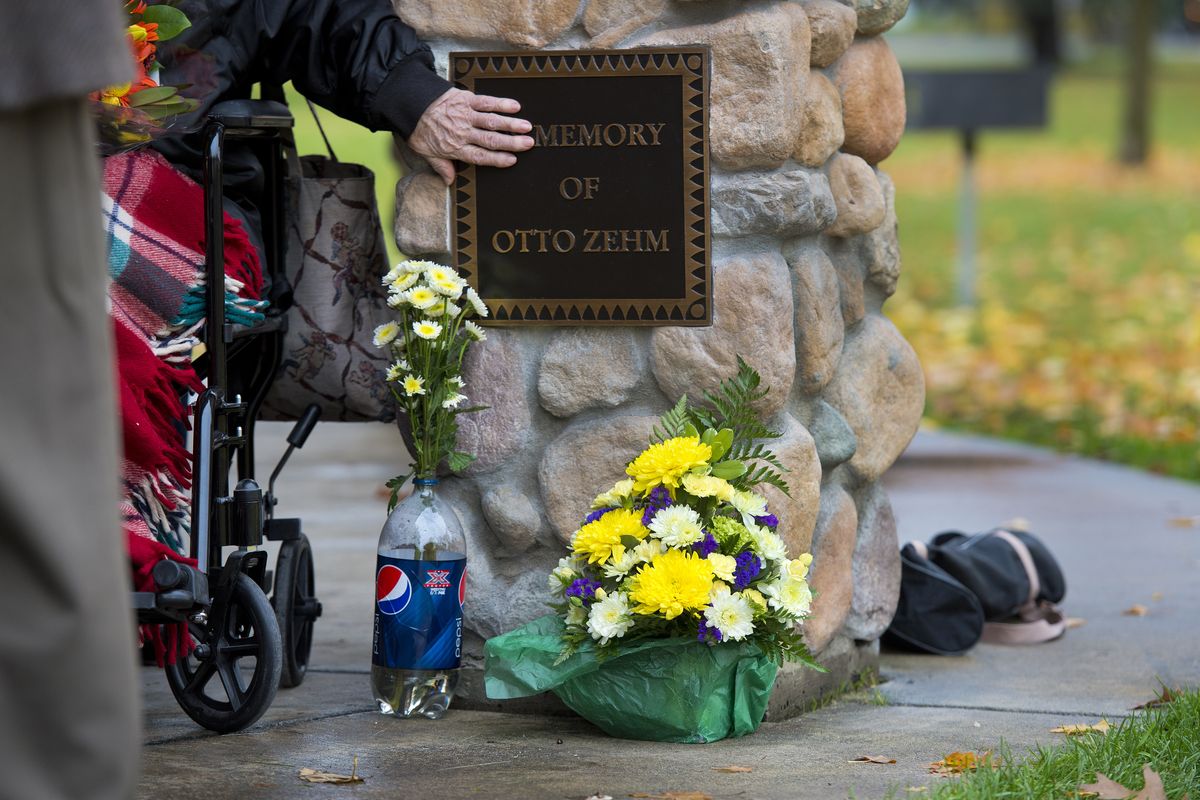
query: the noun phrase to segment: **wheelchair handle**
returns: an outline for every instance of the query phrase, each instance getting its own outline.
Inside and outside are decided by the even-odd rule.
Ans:
[[[288,436],[287,441],[290,446],[296,448],[302,448],[322,414],[321,407],[314,403],[309,405]]]

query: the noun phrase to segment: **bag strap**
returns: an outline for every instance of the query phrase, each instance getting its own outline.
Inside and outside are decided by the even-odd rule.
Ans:
[[[314,103],[310,100],[306,98],[306,102],[325,145],[331,160],[337,164],[338,160],[324,129],[318,114]]]
[[[987,643],[1006,644],[1031,644],[1045,642],[1059,637],[1065,632],[1066,622],[1062,613],[1053,603],[1037,601],[1040,590],[1040,580],[1031,554],[1024,542],[1009,531],[998,529],[991,534],[1004,541],[1014,550],[1026,573],[1030,587],[1027,601],[1017,611],[1018,622],[985,622],[982,640]]]

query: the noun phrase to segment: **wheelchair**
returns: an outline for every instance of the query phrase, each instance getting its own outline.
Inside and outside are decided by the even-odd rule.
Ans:
[[[193,406],[191,526],[190,553],[197,567],[163,559],[153,567],[154,592],[134,592],[133,601],[139,625],[185,624],[195,646],[185,658],[182,653],[164,668],[171,691],[184,712],[202,727],[221,733],[240,731],[257,721],[273,702],[278,688],[299,686],[307,672],[314,624],[322,609],[316,593],[312,551],[299,519],[276,516],[275,481],[294,450],[302,447],[321,414],[318,406],[310,405],[287,437],[288,446],[264,489],[255,477],[254,441],[255,421],[281,361],[286,318],[281,307],[268,308],[264,322],[248,328],[226,322],[224,301],[223,156],[225,139],[247,139],[265,165],[267,193],[262,209],[265,269],[273,281],[283,280],[286,221],[286,163],[284,157],[293,118],[285,105],[271,100],[230,100],[212,107],[203,126],[207,304],[204,351],[195,364],[208,383]],[[281,542],[275,570],[268,570],[268,553],[261,548],[265,540]]]

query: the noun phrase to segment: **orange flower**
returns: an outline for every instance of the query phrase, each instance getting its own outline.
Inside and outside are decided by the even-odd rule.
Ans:
[[[147,10],[147,4],[138,0],[130,0],[126,3],[125,8],[126,12],[131,15],[141,15]]]
[[[158,42],[157,23],[135,23],[128,26],[127,30],[131,47],[135,60],[140,64],[148,63],[154,59],[156,52],[156,48],[152,42]]]
[[[111,105],[129,106],[129,101],[128,96],[131,92],[132,84],[126,83],[108,87],[97,93],[100,102]]]

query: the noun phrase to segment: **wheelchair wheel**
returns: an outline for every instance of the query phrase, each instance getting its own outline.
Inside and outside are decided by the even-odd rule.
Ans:
[[[238,575],[225,620],[217,620],[210,637],[204,626],[193,623],[189,627],[198,647],[187,657],[165,667],[167,681],[178,703],[188,716],[205,728],[220,733],[240,731],[257,721],[272,703],[278,687],[281,668],[281,648],[279,631],[273,610],[261,588],[245,573]]]
[[[307,536],[301,534],[298,538],[282,542],[277,563],[274,591],[271,601],[280,631],[282,644],[282,668],[280,685],[285,688],[299,687],[305,676],[310,656],[314,623],[321,613],[321,605],[315,596],[315,582],[312,552]]]

